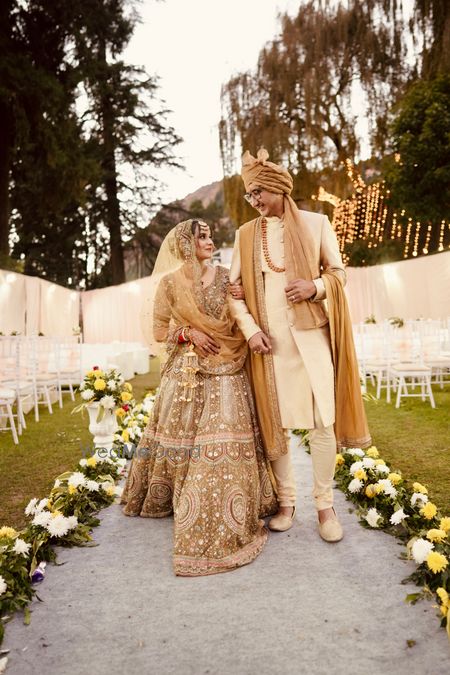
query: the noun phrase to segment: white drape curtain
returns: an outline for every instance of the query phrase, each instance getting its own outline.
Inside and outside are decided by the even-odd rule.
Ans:
[[[90,343],[133,342],[146,343],[141,324],[141,309],[150,287],[150,277],[106,288],[84,292],[73,291],[38,278],[0,270],[0,331],[6,334],[16,331],[30,335],[41,332],[49,336],[72,335],[72,329],[79,325],[79,308],[81,303],[83,322],[84,341]],[[435,319],[450,317],[450,250],[425,257],[365,268],[347,268],[347,283],[346,290],[353,322],[358,323],[373,314],[378,321],[396,316],[406,319],[428,318]]]
[[[68,289],[40,278],[7,271],[0,270],[0,331],[7,335],[15,331],[23,335],[36,335],[40,332],[47,336],[69,336],[73,334],[73,329],[79,326],[80,320],[80,292]]]
[[[138,280],[101,289],[83,292],[81,300],[82,304],[83,327],[84,341],[97,343],[114,341],[146,343],[141,324],[141,309],[150,285],[150,276]]]
[[[353,323],[364,321],[370,315],[374,315],[378,322],[395,316],[405,319],[429,318],[434,319],[450,317],[450,251],[393,263],[362,268],[347,268],[347,280],[346,291]]]

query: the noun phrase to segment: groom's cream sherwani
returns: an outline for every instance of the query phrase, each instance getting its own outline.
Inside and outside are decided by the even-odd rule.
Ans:
[[[264,280],[265,299],[273,357],[275,380],[282,424],[284,428],[319,429],[333,424],[335,415],[334,390],[334,376],[328,326],[307,330],[295,329],[293,305],[287,300],[285,289],[288,283],[285,272],[279,273],[269,269],[261,248],[261,261]],[[317,213],[301,211],[301,216],[309,230],[321,268],[329,268],[341,272],[345,281],[345,272],[334,231],[327,217]],[[272,262],[279,267],[284,267],[284,224],[278,217],[267,218],[268,248]],[[232,313],[247,340],[261,330],[248,309],[245,301],[230,298],[230,304]],[[241,265],[239,235],[237,230],[230,275],[231,282],[237,281],[241,275]],[[325,300],[325,288],[321,277],[314,280],[317,292],[312,301],[317,302]]]

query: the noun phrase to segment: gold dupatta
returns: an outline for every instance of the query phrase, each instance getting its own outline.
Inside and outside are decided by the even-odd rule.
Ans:
[[[328,308],[332,355],[335,374],[335,432],[338,448],[368,447],[372,443],[361,393],[360,375],[354,346],[352,326],[346,298],[341,279],[335,272],[326,270],[322,275],[325,287]]]

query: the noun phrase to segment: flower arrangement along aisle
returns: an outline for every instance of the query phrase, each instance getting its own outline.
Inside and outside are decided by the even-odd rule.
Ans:
[[[123,491],[114,483],[123,476],[126,460],[109,457],[103,458],[96,453],[90,457],[81,459],[76,470],[63,473],[55,481],[49,496],[42,499],[33,498],[26,507],[25,515],[31,520],[25,529],[18,531],[11,527],[0,527],[0,644],[3,637],[3,625],[11,613],[21,609],[25,610],[25,622],[29,622],[30,617],[27,605],[35,593],[32,582],[39,579],[39,569],[41,562],[56,560],[56,554],[52,546],[88,545],[92,540],[90,529],[100,523],[96,515],[100,509],[111,504]]]
[[[81,412],[95,403],[98,408],[97,422],[101,420],[107,411],[111,411],[115,408],[124,404],[134,405],[134,401],[132,391],[132,385],[124,380],[123,376],[115,369],[104,371],[97,366],[95,366],[87,372],[78,390],[81,395],[83,402],[72,410],[73,413]]]
[[[418,482],[411,483],[405,480],[399,471],[393,471],[380,456],[377,447],[373,446],[365,451],[361,449],[347,449],[337,454],[335,478],[338,486],[346,495],[348,499],[357,505],[361,523],[366,527],[382,529],[402,539],[406,545],[404,557],[414,560],[418,566],[416,570],[406,581],[413,581],[423,588],[422,592],[407,596],[408,601],[415,602],[422,596],[431,594],[437,598],[441,619],[441,625],[446,628],[450,640],[450,603],[449,599],[450,585],[450,518],[441,514],[434,503],[429,500],[427,488]]]
[[[114,437],[114,445],[116,449],[121,449],[122,453],[118,451],[118,456],[123,456],[125,449],[128,455],[133,446],[137,446],[142,436],[144,430],[149,421],[150,417],[158,391],[158,390],[148,392],[141,403],[137,404],[123,403],[115,412],[120,427]]]

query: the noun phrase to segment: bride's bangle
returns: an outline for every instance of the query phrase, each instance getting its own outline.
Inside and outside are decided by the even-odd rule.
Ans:
[[[186,343],[192,341],[190,340],[189,331],[189,327],[185,327],[181,329],[181,330],[178,337],[178,342],[181,343]]]

